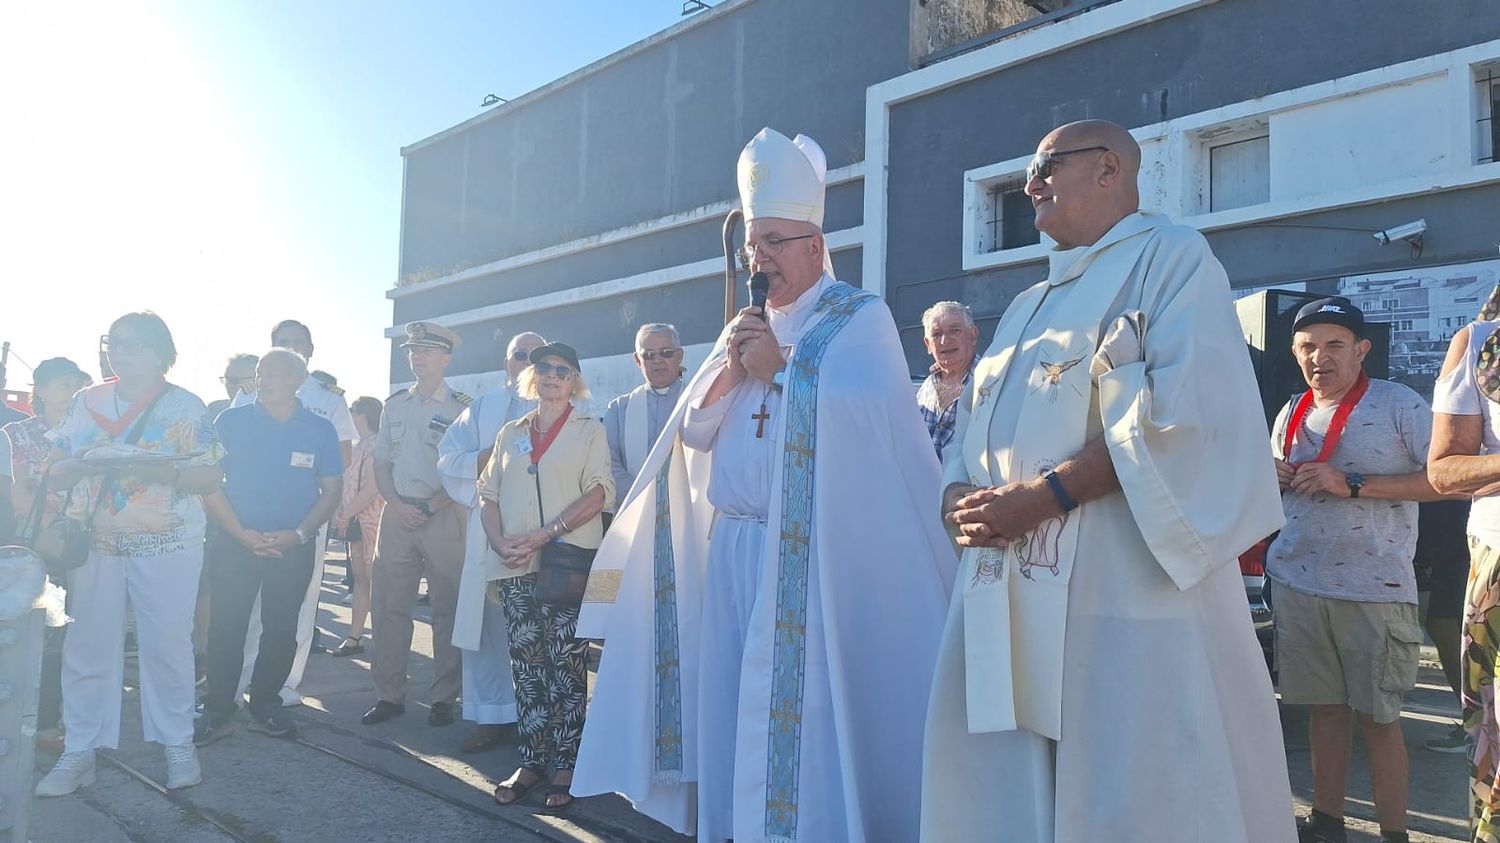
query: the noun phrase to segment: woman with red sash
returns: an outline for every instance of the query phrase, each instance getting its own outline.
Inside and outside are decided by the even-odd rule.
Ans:
[[[177,356],[167,324],[152,312],[137,312],[117,318],[102,341],[115,378],[77,393],[60,425],[50,435],[53,446],[48,481],[52,488],[67,490],[66,515],[92,531],[88,559],[68,576],[69,610],[74,619],[64,642],[62,670],[65,753],[36,787],[37,796],[62,796],[94,781],[95,749],[118,747],[123,677],[123,651],[127,604],[135,610],[144,738],[166,746],[168,788],[187,787],[201,782],[201,770],[192,744],[194,704],[193,616],[203,555],[205,516],[198,495],[214,490],[221,480],[220,449],[204,404],[197,396],[164,380]]]

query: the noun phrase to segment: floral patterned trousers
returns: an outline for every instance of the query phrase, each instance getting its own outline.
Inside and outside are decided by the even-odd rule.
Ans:
[[[499,581],[498,591],[507,620],[510,643],[510,661],[515,685],[521,765],[533,771],[565,771],[574,769],[585,720],[587,700],[586,657],[588,642],[575,637],[579,608],[562,608],[537,601],[535,573]]]
[[[1500,670],[1500,549],[1489,547],[1470,536],[1471,562],[1464,617],[1463,654],[1463,706],[1464,726],[1469,738],[1470,786],[1470,823],[1472,839],[1476,843],[1500,843],[1500,785],[1496,782],[1500,769],[1500,723],[1497,719],[1496,677]]]

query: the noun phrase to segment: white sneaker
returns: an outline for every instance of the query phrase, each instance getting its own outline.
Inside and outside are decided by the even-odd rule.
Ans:
[[[71,794],[81,787],[91,785],[95,780],[95,754],[92,749],[80,752],[66,752],[61,755],[53,768],[35,787],[34,794],[38,797],[58,797]]]
[[[165,753],[167,764],[167,788],[175,790],[200,784],[202,780],[202,771],[193,743],[165,746]]]

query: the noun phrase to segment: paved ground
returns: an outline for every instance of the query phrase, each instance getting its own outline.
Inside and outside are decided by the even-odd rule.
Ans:
[[[512,744],[475,756],[457,752],[469,724],[428,728],[425,706],[410,705],[405,716],[376,727],[361,726],[357,719],[373,701],[366,660],[313,655],[305,681],[306,705],[293,709],[305,744],[269,738],[243,730],[200,751],[206,779],[202,785],[167,795],[123,767],[101,760],[98,783],[75,796],[34,802],[30,838],[39,843],[251,840],[259,843],[411,840],[588,841],[686,841],[636,814],[619,798],[579,799],[562,818],[541,811],[535,798],[523,806],[498,806],[489,796],[494,783],[515,768],[518,758]],[[1414,842],[1464,840],[1465,763],[1462,755],[1440,755],[1422,749],[1422,742],[1443,733],[1457,711],[1433,666],[1425,663],[1418,689],[1410,695],[1403,721],[1412,763],[1411,819]],[[133,689],[127,693],[125,739],[117,755],[124,764],[158,783],[166,777],[160,748],[141,742],[138,703]],[[1282,710],[1287,750],[1299,811],[1306,809],[1310,778],[1304,712],[1288,706]],[[1377,841],[1362,752],[1352,770],[1349,806],[1353,841]],[[347,627],[348,608],[340,605],[342,566],[331,558],[318,625],[336,637]],[[424,619],[418,623],[411,667],[413,697],[418,700],[431,675],[430,631]]]

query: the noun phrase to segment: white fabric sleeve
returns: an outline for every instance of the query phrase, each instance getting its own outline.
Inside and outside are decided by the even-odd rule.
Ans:
[[[13,476],[12,465],[12,450],[11,441],[8,434],[2,429],[0,429],[0,477],[4,477],[8,479]]]
[[[476,482],[479,472],[477,461],[481,448],[476,410],[484,404],[482,398],[462,412],[458,418],[448,427],[439,443],[437,469],[444,490],[453,500],[463,506],[472,507],[478,504]]]
[[[358,432],[352,420],[352,415],[346,402],[339,396],[333,396],[339,400],[332,402],[331,414],[329,419],[335,430],[339,443],[348,442],[352,444],[358,437]]]
[[[1469,343],[1462,361],[1453,371],[1437,379],[1434,385],[1432,408],[1433,412],[1455,415],[1480,415],[1482,411],[1482,399],[1475,378],[1477,350],[1482,341],[1476,341],[1476,324],[1470,323],[1468,336]]]
[[[712,406],[706,408],[689,404],[685,412],[681,435],[684,446],[699,451],[710,451],[730,405],[743,385],[743,383],[731,390]]]

